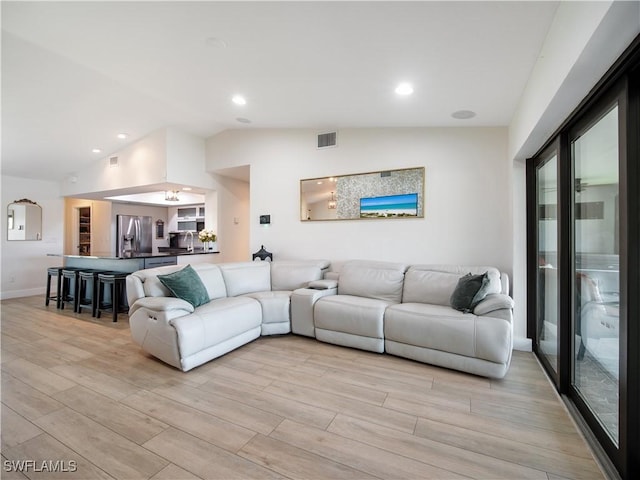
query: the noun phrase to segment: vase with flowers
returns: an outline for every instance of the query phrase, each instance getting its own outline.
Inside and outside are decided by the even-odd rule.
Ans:
[[[214,244],[217,239],[217,235],[211,230],[204,229],[198,232],[198,237],[201,242],[206,245],[206,250],[210,251],[214,251]]]

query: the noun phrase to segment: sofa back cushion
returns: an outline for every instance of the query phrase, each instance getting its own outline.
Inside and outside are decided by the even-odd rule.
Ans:
[[[404,264],[385,262],[354,260],[344,264],[339,277],[338,294],[349,295],[371,298],[400,304],[402,298],[404,274],[407,268]]]
[[[127,284],[127,294],[131,305],[136,298],[132,298],[143,296],[147,297],[172,296],[171,292],[161,283],[157,276],[173,273],[183,269],[185,265],[172,265],[142,270],[132,273],[133,280]],[[197,264],[192,266],[202,281],[211,300],[227,296],[224,282],[219,268],[213,264]],[[131,296],[129,291],[131,284]],[[143,288],[140,293],[140,286]]]
[[[449,306],[451,297],[461,277],[469,273],[476,275],[487,272],[489,281],[487,293],[500,293],[502,289],[500,278],[500,273],[495,267],[477,266],[443,265],[416,265],[409,268],[406,274],[402,299],[402,303],[423,303],[436,305]]]
[[[207,263],[200,264],[196,264],[192,265],[193,269],[198,273],[206,289],[210,299],[212,300],[219,298],[227,297],[227,291],[221,270],[218,265]]]
[[[244,294],[271,290],[271,279],[270,270],[271,262],[261,261],[255,261],[253,262],[241,262],[235,263],[219,264],[226,287],[227,295],[233,297]]]
[[[324,269],[328,268],[330,262],[324,261],[302,261],[275,261],[271,263],[271,288],[275,291],[292,291],[299,288],[306,288],[311,281],[322,279]]]

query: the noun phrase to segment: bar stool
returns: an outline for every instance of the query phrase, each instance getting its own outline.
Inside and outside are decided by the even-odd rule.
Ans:
[[[73,302],[73,311],[76,312],[78,311],[77,307],[79,287],[79,274],[82,269],[77,267],[64,267],[62,270],[62,289],[60,299],[60,309],[64,309],[65,303]]]
[[[96,317],[100,318],[102,312],[112,312],[112,322],[117,322],[117,317],[118,313],[128,313],[128,308],[126,301],[126,278],[129,274],[125,272],[109,272],[98,274],[97,296],[97,304]],[[105,300],[105,288],[110,288],[111,299],[110,303]]]
[[[47,282],[46,289],[45,306],[49,306],[50,300],[56,299],[56,308],[60,308],[61,289],[62,277],[62,271],[64,267],[58,266],[60,267],[51,267],[47,269]],[[51,283],[52,277],[57,277],[57,285],[55,297],[51,295]]]
[[[86,269],[79,272],[79,284],[78,295],[77,312],[82,313],[82,308],[90,308],[93,317],[95,317],[97,313],[97,307],[98,275],[102,273],[110,273],[104,270]]]

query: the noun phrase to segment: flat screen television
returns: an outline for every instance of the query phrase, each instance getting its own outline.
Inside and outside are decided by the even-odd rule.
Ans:
[[[416,217],[418,214],[418,193],[411,193],[409,194],[404,194],[384,196],[369,197],[360,199],[360,218],[379,218],[402,217]]]

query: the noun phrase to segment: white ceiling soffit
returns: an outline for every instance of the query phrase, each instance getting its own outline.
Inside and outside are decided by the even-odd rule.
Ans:
[[[159,128],[172,126],[205,138],[228,128],[319,128],[435,126],[506,126],[511,119],[559,2],[524,2],[2,2],[2,174],[58,180],[98,160],[91,148],[101,148],[100,159],[124,147],[115,134],[126,131],[130,143]],[[414,94],[403,98],[393,92],[399,82],[411,82]],[[455,120],[450,114],[463,109],[478,113],[473,119]],[[248,104],[240,106],[229,101],[234,94],[244,94]]]

